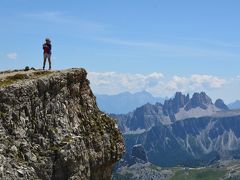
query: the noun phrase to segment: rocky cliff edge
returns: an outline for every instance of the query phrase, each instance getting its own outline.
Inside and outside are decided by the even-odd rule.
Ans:
[[[42,71],[16,72],[13,73],[9,72],[0,74],[0,179],[57,179],[111,179],[111,173],[113,165],[120,159],[124,151],[123,139],[116,125],[115,121],[99,110],[96,104],[96,100],[89,86],[89,82],[86,77],[88,73],[83,69],[71,69],[62,71]]]

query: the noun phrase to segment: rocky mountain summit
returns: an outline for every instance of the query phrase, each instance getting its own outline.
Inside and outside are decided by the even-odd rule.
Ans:
[[[163,104],[159,103],[153,104],[148,103],[125,115],[121,114],[122,115],[111,114],[112,117],[119,119],[118,124],[123,133],[137,133],[142,132],[151,128],[156,125],[161,124],[168,125],[176,122],[182,120],[190,118],[197,118],[207,116],[218,116],[224,112],[229,110],[227,106],[222,99],[217,99],[215,103],[212,102],[211,97],[207,96],[205,92],[198,93],[194,93],[192,97],[185,95],[180,92],[177,92],[174,97],[168,100],[165,100]]]
[[[174,98],[165,101],[164,104],[159,103],[153,104],[146,104],[138,108],[133,112],[123,115],[115,115],[111,114],[111,116],[117,119],[119,127],[124,134],[126,149],[126,153],[123,158],[127,162],[134,146],[141,144],[145,151],[147,159],[151,163],[162,166],[174,166],[181,165],[192,166],[207,165],[217,160],[228,159],[240,159],[240,110],[229,110],[223,101],[224,100],[218,99],[214,104],[212,101],[204,92],[198,93],[194,93],[191,98],[187,95],[177,92]]]
[[[0,73],[0,179],[42,179],[46,180],[51,179],[61,180],[74,179],[111,179],[111,173],[113,165],[120,159],[124,151],[123,138],[117,127],[116,122],[98,109],[95,98],[89,86],[89,82],[86,77],[88,73],[83,69],[70,69],[62,71],[38,71],[32,70],[28,72],[23,72],[19,71],[12,73]]]
[[[191,99],[189,95],[185,95],[180,92],[177,92],[174,98],[165,101],[163,105],[163,111],[164,115],[169,116],[171,122],[192,117],[198,117],[211,115],[217,112],[218,111],[225,110],[229,109],[227,107],[221,99],[216,100],[214,104],[209,96],[207,96],[205,92],[198,93],[194,93]]]

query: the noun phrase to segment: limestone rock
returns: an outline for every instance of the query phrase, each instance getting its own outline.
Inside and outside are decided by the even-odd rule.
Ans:
[[[89,82],[86,77],[88,73],[83,69],[72,69],[61,71],[38,71],[30,70],[26,72],[17,71],[15,72],[14,76],[0,81],[4,85],[0,86],[0,179],[46,179],[111,179],[111,173],[113,165],[120,159],[124,151],[124,147],[122,135],[116,127],[116,122],[98,109],[95,98],[89,86]],[[24,72],[25,72],[24,78],[20,78]]]
[[[194,93],[188,104],[186,105],[185,110],[187,110],[187,111],[193,108],[199,107],[203,109],[207,109],[208,107],[208,105],[212,104],[212,101],[210,97],[205,94],[207,93],[203,92],[200,92],[202,93]]]

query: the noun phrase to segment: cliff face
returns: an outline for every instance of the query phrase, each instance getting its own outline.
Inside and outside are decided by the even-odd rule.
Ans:
[[[86,78],[87,74],[84,69],[73,69],[69,70],[61,71],[51,73],[42,71],[37,71],[22,75],[18,74],[9,78],[5,78],[0,85],[0,179],[103,179],[110,179],[112,168],[116,161],[120,159],[124,151],[124,146],[122,137],[113,120],[99,110],[96,104],[96,100],[89,86],[89,82]]]

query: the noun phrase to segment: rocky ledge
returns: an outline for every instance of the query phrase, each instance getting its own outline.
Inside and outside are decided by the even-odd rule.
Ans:
[[[54,179],[58,180],[73,179],[111,179],[111,173],[113,165],[120,159],[124,151],[123,139],[116,125],[115,121],[99,110],[96,104],[96,100],[89,86],[89,82],[86,77],[88,75],[84,69],[71,69],[62,71],[36,71],[32,70],[28,73],[20,71],[16,73],[1,74],[0,81],[0,179]]]

